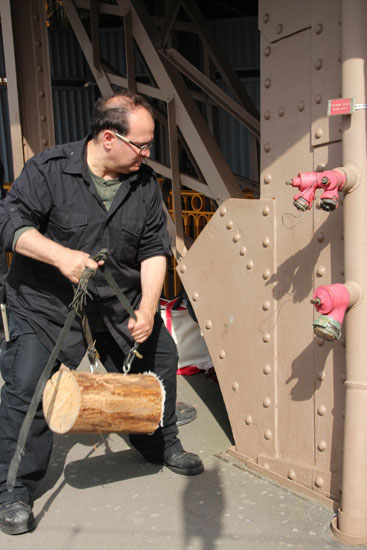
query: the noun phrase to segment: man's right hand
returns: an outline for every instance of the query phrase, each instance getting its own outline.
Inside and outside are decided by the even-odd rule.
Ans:
[[[83,271],[87,268],[89,268],[96,271],[99,265],[103,265],[104,261],[97,262],[91,259],[87,253],[80,251],[67,248],[63,248],[59,255],[56,265],[63,275],[69,279],[72,283],[77,284],[82,276]]]
[[[90,258],[88,253],[81,251],[71,249],[63,246],[51,240],[43,235],[37,230],[32,228],[21,234],[18,239],[15,246],[15,251],[20,254],[57,267],[63,275],[67,278],[74,284],[78,283],[85,268],[89,268],[96,270],[99,266],[104,264],[103,260],[96,262]]]

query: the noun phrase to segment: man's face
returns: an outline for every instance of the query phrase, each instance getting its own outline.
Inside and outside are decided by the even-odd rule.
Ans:
[[[139,170],[141,165],[145,158],[149,158],[150,154],[149,148],[142,151],[134,144],[142,146],[151,143],[154,137],[154,122],[149,112],[144,107],[137,107],[130,112],[129,119],[130,129],[128,134],[123,137],[135,143],[129,143],[121,139],[115,135],[115,137],[111,151],[111,160],[115,165],[116,171],[127,174]]]

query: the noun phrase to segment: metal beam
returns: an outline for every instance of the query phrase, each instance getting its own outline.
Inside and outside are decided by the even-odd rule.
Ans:
[[[128,88],[131,92],[136,92],[135,70],[134,55],[134,49],[133,36],[132,25],[131,10],[127,10],[124,16],[124,25],[125,47],[125,54],[127,74]]]
[[[112,87],[102,66],[98,69],[94,64],[93,53],[93,49],[91,43],[75,7],[73,0],[63,0],[64,9],[66,13],[86,59],[97,83],[102,95],[106,97],[113,95]]]
[[[194,0],[183,0],[183,5],[185,10],[190,17],[196,24],[199,35],[203,43],[208,50],[209,54],[230,90],[245,109],[256,118],[260,117],[252,100],[243,86],[240,80],[215,39],[208,24]]]
[[[185,253],[184,248],[184,231],[182,219],[181,196],[179,161],[178,148],[178,140],[176,122],[176,115],[175,102],[174,97],[168,100],[167,108],[168,116],[169,144],[170,158],[172,177],[171,179],[172,183],[173,209],[176,228],[176,249],[182,257]]]
[[[158,47],[164,47],[167,41],[173,25],[175,21],[178,11],[181,5],[181,0],[174,0],[176,1],[171,1],[169,5],[170,7],[169,11],[164,20],[162,26],[158,35],[156,38],[155,42]]]
[[[15,178],[19,175],[24,164],[24,159],[22,141],[22,135],[20,119],[20,113],[18,85],[18,78],[16,68],[16,63],[14,46],[13,25],[11,15],[10,0],[0,0],[0,12],[2,28],[4,54],[7,80],[7,85],[10,125],[10,130],[12,151],[13,163],[13,171]]]
[[[229,197],[241,197],[242,193],[231,170],[225,160],[222,153],[210,132],[187,87],[178,71],[160,57],[150,37],[155,35],[151,20],[143,3],[139,0],[130,1],[126,0],[116,0],[122,10],[131,7],[133,19],[134,37],[147,63],[150,68],[159,87],[170,97],[175,96],[177,113],[177,124],[197,161],[201,171],[218,203]]]
[[[260,134],[260,122],[238,103],[234,100],[184,57],[176,49],[161,50],[161,54],[181,72],[185,75],[208,95],[221,107],[247,127],[252,134],[259,140]]]

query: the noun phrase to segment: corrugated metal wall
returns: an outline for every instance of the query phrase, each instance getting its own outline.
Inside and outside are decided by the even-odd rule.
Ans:
[[[49,29],[49,36],[51,70],[56,144],[81,139],[88,131],[91,111],[99,92],[79,45],[71,30]],[[257,26],[257,18],[242,18],[211,22],[211,27],[227,56],[240,76],[245,87],[259,109],[259,34]],[[235,173],[245,177],[256,177],[249,170],[249,141],[247,129],[221,109],[218,109],[218,129],[219,143],[227,161]],[[108,64],[122,74],[126,73],[124,49],[124,34],[122,28],[101,29],[101,54]],[[10,141],[6,86],[0,88],[0,154],[2,155],[7,182],[12,180]],[[186,45],[185,49],[192,63],[200,67],[202,63],[202,55],[196,35],[185,34]],[[139,78],[148,79],[148,74],[141,59],[137,53],[135,59],[136,74]],[[5,75],[4,59],[1,40],[0,49],[0,77]],[[221,80],[217,79],[218,85],[222,86]]]

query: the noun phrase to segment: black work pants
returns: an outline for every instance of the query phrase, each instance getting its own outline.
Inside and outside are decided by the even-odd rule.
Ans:
[[[21,462],[13,492],[9,493],[6,488],[6,481],[10,462],[15,450],[20,429],[29,406],[36,386],[50,354],[27,322],[12,314],[10,318],[11,338],[0,355],[1,371],[4,382],[1,392],[0,415],[0,502],[20,500],[27,503],[32,503],[32,495],[38,483],[46,473],[52,449],[53,437],[44,418],[41,403],[32,424],[28,436],[24,455]],[[131,442],[146,458],[162,456],[165,450],[169,449],[173,452],[183,449],[177,436],[178,432],[176,424],[176,388],[177,348],[172,338],[166,329],[159,315],[157,313],[152,334],[139,348],[144,359],[134,359],[130,373],[152,371],[162,380],[166,393],[163,424],[153,435],[130,435]],[[93,334],[96,339],[96,347],[100,355],[101,361],[108,372],[121,372],[124,358],[123,353],[109,333]]]

